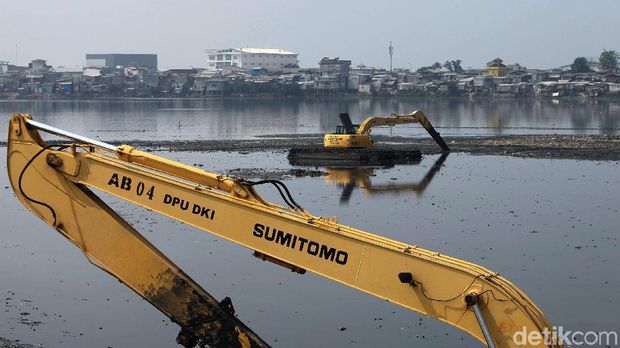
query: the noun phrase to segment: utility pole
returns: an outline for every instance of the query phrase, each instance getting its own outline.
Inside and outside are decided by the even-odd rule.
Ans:
[[[15,47],[15,64],[16,66],[20,65],[18,63],[18,45],[16,42]]]
[[[394,48],[392,44],[392,41],[390,41],[389,49],[390,63],[390,72],[392,72],[392,66],[393,52],[393,48]]]

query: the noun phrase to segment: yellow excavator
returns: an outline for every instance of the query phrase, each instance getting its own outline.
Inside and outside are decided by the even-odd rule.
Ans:
[[[513,336],[520,331],[544,333],[553,329],[543,313],[526,294],[502,276],[481,266],[408,244],[396,241],[337,223],[336,219],[312,215],[297,203],[286,186],[278,180],[252,181],[211,173],[138,150],[128,145],[116,146],[88,138],[32,120],[29,115],[14,114],[9,121],[7,165],[10,182],[16,196],[24,206],[83,251],[89,261],[118,279],[182,327],[177,341],[186,347],[200,346],[225,347],[266,347],[270,346],[236,317],[230,300],[217,301],[154,246],[91,190],[96,189],[254,250],[254,256],[301,273],[311,272],[439,320],[463,330],[490,347],[518,347]],[[277,187],[287,207],[264,200],[254,188],[264,183]],[[45,143],[40,133],[49,133],[64,138],[63,142]],[[555,343],[539,341],[537,346],[560,347]]]
[[[381,116],[372,116],[367,118],[359,125],[353,124],[348,113],[342,113],[339,115],[342,125],[337,126],[336,132],[324,135],[324,148],[349,148],[356,149],[373,147],[374,142],[370,136],[373,127],[386,126],[393,126],[401,124],[416,123],[420,123],[437,143],[444,152],[451,151],[440,135],[435,129],[422,111],[417,110],[407,114],[393,114],[387,117]]]

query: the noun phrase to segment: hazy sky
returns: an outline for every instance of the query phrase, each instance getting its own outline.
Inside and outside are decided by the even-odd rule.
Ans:
[[[571,63],[576,56],[597,57],[604,48],[620,51],[620,0],[585,0],[455,1],[337,1],[256,0],[218,1],[108,0],[102,1],[80,0],[29,1],[3,0],[0,6],[0,60],[15,61],[16,43],[18,47],[18,63],[23,65],[35,58],[47,59],[50,65],[84,65],[85,53],[158,53],[160,69],[175,67],[205,67],[205,48],[256,47],[282,48],[299,53],[300,65],[304,67],[316,66],[321,57],[329,56],[352,60],[354,65],[362,63],[370,66],[389,67],[388,47],[390,39],[394,46],[394,67],[417,67],[451,59],[462,59],[462,67],[483,67],[486,62],[499,55],[507,63],[519,63],[528,67],[554,67]]]

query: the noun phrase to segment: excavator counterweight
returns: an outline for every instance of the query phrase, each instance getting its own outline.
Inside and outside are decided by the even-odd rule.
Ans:
[[[303,273],[311,272],[439,320],[463,330],[487,345],[495,347],[518,347],[512,336],[523,328],[529,332],[551,330],[552,326],[541,311],[520,289],[498,274],[478,265],[366,232],[309,213],[298,204],[282,182],[271,180],[253,182],[207,172],[123,145],[118,147],[89,139],[33,121],[29,115],[15,114],[9,122],[7,164],[10,181],[16,196],[24,206],[83,251],[90,262],[117,278],[181,326],[178,342],[188,347],[195,345],[219,347],[267,347],[267,343],[236,318],[229,300],[217,301],[197,284],[91,191],[96,189],[246,247],[262,258]],[[264,183],[277,186],[289,207],[284,207],[266,201],[253,188]],[[45,144],[39,132],[53,133],[67,139],[65,143]]]

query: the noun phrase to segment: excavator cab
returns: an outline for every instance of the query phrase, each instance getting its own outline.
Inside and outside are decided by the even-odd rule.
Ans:
[[[324,137],[324,147],[329,148],[367,148],[372,146],[373,142],[368,135],[358,135],[359,125],[353,124],[348,113],[340,113],[339,117],[342,124],[337,126],[335,133],[327,134]]]

